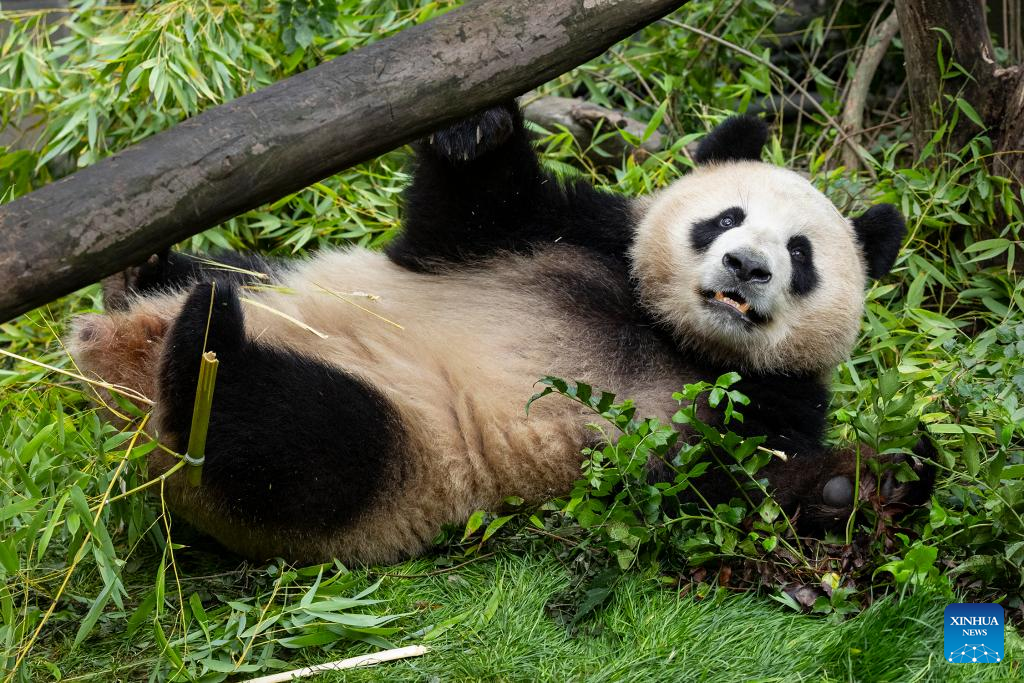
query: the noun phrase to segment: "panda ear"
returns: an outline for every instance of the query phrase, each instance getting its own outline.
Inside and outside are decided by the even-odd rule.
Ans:
[[[878,279],[886,275],[891,269],[895,261],[906,231],[904,219],[893,204],[880,204],[870,208],[861,215],[851,220],[867,266],[867,274],[874,279]]]
[[[747,160],[759,161],[762,150],[768,140],[768,127],[763,120],[752,115],[743,115],[728,118],[713,129],[699,144],[695,156],[695,161],[699,164]]]

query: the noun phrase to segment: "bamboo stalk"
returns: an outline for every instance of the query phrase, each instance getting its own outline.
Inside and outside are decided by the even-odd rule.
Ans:
[[[211,412],[213,395],[219,362],[214,352],[209,351],[202,354],[188,446],[184,459],[187,465],[186,479],[189,486],[196,487],[201,484],[202,469],[205,458],[205,448]]]
[[[406,658],[420,656],[427,652],[428,648],[421,646],[408,646],[370,654],[362,655],[346,659],[251,679],[245,683],[283,683],[301,678],[305,678],[329,671],[335,671],[375,665],[385,662]]]

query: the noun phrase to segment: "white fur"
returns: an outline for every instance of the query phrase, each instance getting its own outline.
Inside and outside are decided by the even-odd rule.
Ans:
[[[648,308],[673,327],[682,343],[692,345],[717,361],[743,368],[774,372],[824,371],[845,360],[855,343],[862,313],[865,283],[865,266],[850,223],[811,183],[792,171],[758,162],[731,162],[700,167],[649,200],[631,252],[633,272]],[[705,306],[699,290],[708,288],[722,268],[723,254],[740,247],[750,247],[768,257],[773,275],[765,294],[770,322],[753,328]],[[794,296],[789,290],[791,264],[786,242],[795,234],[803,234],[811,241],[819,283],[807,296]],[[693,224],[734,206],[740,206],[747,215],[741,226],[723,233],[703,255],[693,252],[689,236]]]

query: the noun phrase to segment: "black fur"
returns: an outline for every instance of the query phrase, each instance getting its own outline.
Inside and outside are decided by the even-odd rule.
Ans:
[[[385,249],[389,257],[401,266],[420,271],[431,271],[453,264],[475,264],[503,252],[529,253],[538,247],[557,243],[579,245],[623,260],[635,229],[627,198],[599,191],[584,182],[563,184],[541,169],[524,127],[521,113],[513,102],[438,133],[419,145],[418,166],[412,183],[405,193],[406,214],[402,233]]]
[[[758,161],[768,138],[768,128],[764,121],[752,115],[730,117],[714,128],[700,143],[694,158],[698,164],[747,160]]]
[[[723,211],[714,217],[700,221],[693,225],[690,232],[690,239],[693,250],[698,253],[704,253],[716,239],[727,231],[740,226],[747,216],[741,207],[733,207]]]
[[[892,204],[879,204],[870,208],[860,216],[853,219],[852,223],[866,260],[868,276],[876,280],[883,277],[890,271],[895,261],[906,231],[904,219]]]
[[[160,369],[159,398],[169,433],[160,436],[183,454],[187,445],[201,354],[204,349],[216,352],[219,363],[201,485],[224,504],[224,514],[240,523],[260,525],[268,529],[339,530],[381,495],[397,487],[402,477],[402,423],[391,405],[379,392],[341,371],[318,360],[246,339],[240,302],[231,282],[195,284],[169,333]],[[216,290],[211,315],[211,290]]]
[[[788,241],[787,248],[791,254],[792,272],[791,289],[795,294],[803,296],[808,294],[814,290],[818,282],[818,276],[813,256],[813,249],[809,240],[804,235],[795,235]]]
[[[183,287],[202,279],[210,278],[242,284],[264,281],[265,279],[251,273],[261,273],[269,276],[284,265],[280,262],[273,262],[259,255],[249,252],[218,251],[205,258],[184,253],[167,250],[140,266],[132,288],[138,294],[147,294],[162,289]]]
[[[519,110],[513,105],[509,104],[485,110],[456,123],[431,135],[428,142],[436,154],[454,164],[467,163],[478,159],[487,153],[501,146],[521,128],[521,117],[517,116]]]
[[[167,250],[154,254],[143,263],[107,278],[103,282],[104,305],[108,311],[128,309],[133,296],[151,294],[161,291],[185,288],[200,280],[213,278],[243,284],[272,281],[274,275],[287,266],[282,262],[269,260],[257,254],[219,251],[205,258]]]

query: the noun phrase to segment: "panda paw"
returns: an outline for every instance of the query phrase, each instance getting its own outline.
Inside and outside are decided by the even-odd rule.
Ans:
[[[490,108],[471,116],[433,134],[428,138],[427,145],[436,155],[454,164],[460,164],[473,161],[498,148],[510,138],[521,123],[521,118],[516,103],[507,103]]]
[[[147,288],[147,284],[157,282],[165,278],[169,263],[170,251],[165,249],[162,253],[151,255],[146,261],[103,279],[101,283],[104,307],[108,312],[125,310],[129,307],[133,294],[141,293]]]
[[[899,454],[879,455],[861,446],[861,466],[859,478],[856,471],[857,456],[856,449],[850,448],[835,450],[823,457],[813,482],[798,500],[801,513],[797,521],[801,529],[811,533],[838,529],[844,525],[852,510],[855,492],[855,482],[859,483],[858,501],[871,506],[881,518],[895,518],[928,502],[934,487],[936,469],[932,462],[936,454],[935,448],[927,438],[922,438],[914,448],[914,456]]]

